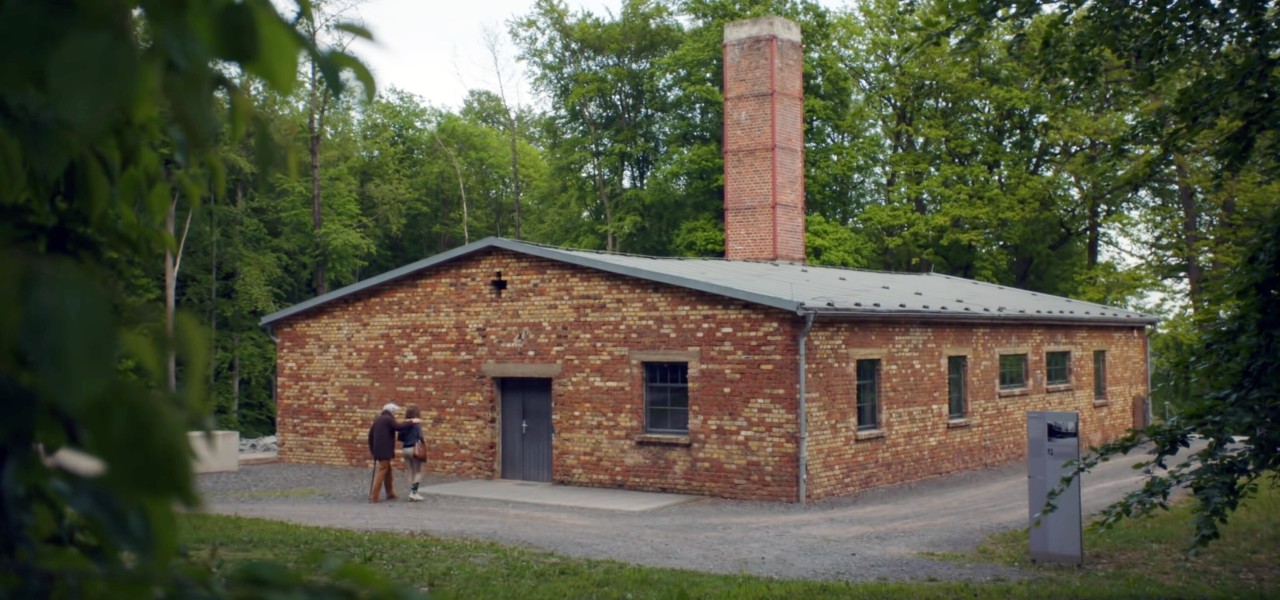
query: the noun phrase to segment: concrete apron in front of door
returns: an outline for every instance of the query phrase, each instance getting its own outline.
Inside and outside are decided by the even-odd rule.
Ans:
[[[420,487],[419,493],[425,495],[429,494],[571,507],[634,512],[650,510],[697,500],[703,497],[689,495],[643,492],[614,489],[565,486],[552,483],[514,480],[469,480]]]

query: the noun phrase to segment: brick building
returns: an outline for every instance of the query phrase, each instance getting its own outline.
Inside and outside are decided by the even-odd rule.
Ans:
[[[385,401],[421,406],[430,443],[428,470],[467,477],[520,479],[760,500],[804,501],[1017,460],[1025,454],[1025,413],[1029,410],[1079,411],[1084,444],[1106,441],[1144,420],[1148,378],[1146,329],[1155,319],[1129,311],[941,275],[885,273],[804,265],[800,29],[790,21],[771,17],[726,25],[725,103],[726,259],[672,259],[561,249],[496,238],[485,239],[400,268],[262,318],[278,339],[278,433],[283,461],[366,466],[365,430]]]

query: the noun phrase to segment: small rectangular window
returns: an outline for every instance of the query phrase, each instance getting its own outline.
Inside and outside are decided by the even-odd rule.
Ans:
[[[1003,390],[1025,388],[1027,380],[1027,354],[999,355],[999,387]]]
[[[1047,385],[1066,385],[1070,383],[1070,351],[1056,351],[1046,353],[1046,381]]]
[[[1106,399],[1106,350],[1098,350],[1094,352],[1094,397],[1095,401],[1101,401]]]
[[[878,399],[879,367],[880,361],[876,359],[856,361],[857,423],[857,428],[861,431],[879,429],[879,404]]]
[[[949,418],[954,419],[964,419],[966,412],[966,391],[967,357],[963,356],[950,356],[948,360]]]
[[[688,433],[688,363],[645,363],[645,387],[646,431],[657,433]]]

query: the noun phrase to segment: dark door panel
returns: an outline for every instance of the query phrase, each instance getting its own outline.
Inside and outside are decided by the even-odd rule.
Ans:
[[[551,434],[551,379],[502,379],[500,384],[502,419],[501,433],[502,439],[501,478],[535,481],[552,481]]]

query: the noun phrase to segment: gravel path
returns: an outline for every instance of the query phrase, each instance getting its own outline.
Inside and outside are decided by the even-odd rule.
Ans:
[[[781,578],[862,581],[1021,579],[1026,573],[1002,566],[959,564],[926,559],[921,552],[970,552],[991,533],[1027,526],[1027,489],[1025,465],[1020,464],[954,475],[805,505],[705,499],[644,512],[624,512],[429,495],[424,503],[404,503],[404,479],[397,478],[402,501],[371,505],[366,503],[370,470],[273,463],[240,467],[239,472],[203,474],[197,478],[209,512],[273,519],[310,525],[369,530],[425,532],[437,536],[484,540],[576,557],[607,558],[630,563],[720,573],[744,573]],[[1092,513],[1140,485],[1140,475],[1130,467],[1142,454],[1108,462],[1086,477],[1083,491],[1084,511]],[[430,476],[424,485],[455,480]]]

